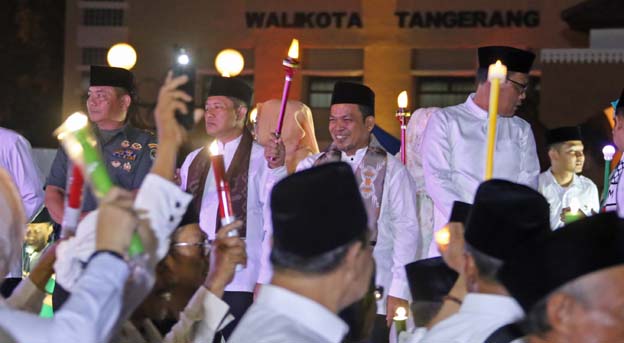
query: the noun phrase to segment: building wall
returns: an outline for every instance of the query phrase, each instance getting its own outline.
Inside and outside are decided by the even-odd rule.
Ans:
[[[138,62],[133,71],[136,75],[142,101],[149,104],[154,102],[160,82],[172,61],[172,52],[175,45],[189,47],[195,56],[200,75],[214,74],[214,56],[223,48],[233,48],[246,50],[250,60],[245,72],[253,75],[256,102],[281,97],[284,74],[281,65],[291,39],[298,38],[304,51],[326,50],[330,53],[315,54],[315,60],[309,66],[302,57],[301,71],[296,74],[290,98],[306,100],[305,77],[316,75],[347,75],[360,74],[365,82],[377,92],[377,121],[384,129],[398,136],[399,127],[394,115],[396,108],[396,97],[401,90],[409,90],[411,107],[417,95],[413,78],[422,75],[471,75],[474,65],[474,48],[482,45],[499,44],[512,45],[529,49],[586,47],[587,35],[571,32],[560,18],[560,12],[582,0],[528,0],[508,2],[498,0],[448,1],[430,0],[295,0],[287,2],[274,0],[256,0],[206,1],[184,0],[168,1],[134,0],[121,3],[127,8],[126,26],[128,42],[138,51]],[[435,28],[409,27],[415,12],[458,12],[463,11],[470,15],[476,11],[485,11],[488,15],[497,11],[539,11],[539,24],[535,26],[480,28]],[[115,38],[114,28],[95,31],[80,25],[79,5],[109,3],[105,1],[90,2],[75,0],[68,0],[66,60],[63,115],[67,115],[81,105],[80,66],[77,37],[93,35],[92,39],[102,43],[102,33]],[[312,13],[327,12],[347,12],[340,29],[335,21],[327,28],[295,28],[291,27],[247,28],[245,12],[284,13],[291,18],[298,12]],[[360,49],[363,57],[361,62],[347,62],[338,69],[324,71],[322,65],[330,65],[341,59],[341,49]],[[363,28],[346,28],[349,13],[359,13]],[[406,12],[401,28],[398,12]]]

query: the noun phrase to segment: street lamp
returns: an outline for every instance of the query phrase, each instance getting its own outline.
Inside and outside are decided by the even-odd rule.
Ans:
[[[108,51],[107,56],[107,61],[110,66],[115,67],[123,68],[129,70],[133,68],[136,63],[137,59],[137,55],[135,49],[130,45],[126,43],[117,43],[111,47]]]
[[[234,77],[238,75],[243,70],[244,66],[244,59],[241,53],[236,50],[232,49],[224,49],[216,56],[215,63],[215,67],[223,77]]]

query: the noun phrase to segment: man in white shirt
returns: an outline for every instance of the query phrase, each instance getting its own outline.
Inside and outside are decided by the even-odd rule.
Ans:
[[[262,252],[270,245],[265,241],[265,218],[269,216],[267,199],[273,184],[287,174],[285,163],[285,149],[281,140],[275,138],[267,143],[264,148],[255,142],[245,125],[248,110],[251,104],[253,90],[244,81],[233,78],[216,77],[212,80],[205,104],[205,112],[204,116],[206,133],[215,138],[218,149],[223,155],[226,172],[225,179],[229,182],[234,215],[243,222],[243,226],[239,231],[241,238],[245,239],[248,259],[246,267],[238,271],[233,280],[226,288],[223,298],[230,307],[235,320],[223,330],[223,335],[227,338],[252,302],[254,289],[269,271],[268,266],[262,264],[262,256],[268,256],[268,252]],[[200,227],[213,241],[220,226],[218,212],[219,199],[216,184],[207,149],[201,148],[190,153],[186,158],[181,168],[181,188],[194,195],[192,205],[199,214]]]
[[[603,201],[603,209],[606,211],[616,211],[620,217],[624,217],[624,184],[621,179],[624,172],[624,159],[621,158],[617,166],[612,172],[610,178],[607,196]],[[614,110],[614,119],[615,123],[612,130],[613,140],[616,146],[619,151],[624,151],[624,90],[622,90],[621,96],[617,101],[613,103]]]
[[[531,249],[520,251],[504,265],[499,274],[500,279],[512,295],[522,306],[527,314],[522,324],[526,342],[537,343],[624,342],[624,333],[622,308],[624,301],[624,221],[614,213],[602,213],[574,222],[555,231],[545,240],[532,245]]]
[[[487,80],[488,66],[499,60],[506,65],[509,71],[506,82],[501,83],[500,90],[493,170],[493,177],[503,179],[537,188],[537,179],[540,169],[533,133],[529,124],[515,115],[517,109],[525,98],[529,79],[529,74],[535,55],[530,52],[510,47],[498,46],[491,46],[478,48],[479,67],[477,74],[478,87],[475,93],[469,95],[465,103],[444,108],[432,114],[425,130],[422,147],[425,187],[435,206],[434,231],[438,230],[444,226],[449,215],[454,200],[470,203],[480,183],[484,180],[486,159],[490,84]],[[430,257],[439,255],[434,243],[428,248]]]
[[[408,307],[409,292],[404,268],[405,264],[416,261],[420,238],[417,215],[416,194],[411,176],[403,164],[396,158],[384,150],[370,133],[375,123],[374,115],[375,93],[365,85],[345,82],[337,82],[332,94],[329,123],[329,129],[333,142],[328,151],[308,157],[299,163],[297,170],[301,170],[332,161],[342,161],[348,163],[355,174],[367,212],[376,266],[376,284],[384,288],[384,295],[377,303],[377,317],[373,331],[373,340],[378,343],[387,340],[389,336],[388,328],[391,324],[397,307]]]
[[[466,225],[465,236],[465,251],[464,274],[468,293],[464,298],[458,312],[433,326],[421,341],[425,343],[463,343],[484,342],[495,330],[504,325],[520,319],[524,316],[523,310],[514,299],[509,296],[505,288],[496,277],[497,272],[514,251],[550,232],[548,203],[538,192],[526,186],[502,180],[491,180],[483,183],[478,190]]]
[[[576,211],[580,211],[585,217],[599,212],[599,199],[597,187],[590,179],[578,174],[582,172],[585,158],[583,152],[584,148],[580,128],[576,127],[561,127],[547,131],[548,156],[551,162],[551,167],[539,175],[538,191],[546,198],[550,205],[550,223],[553,230],[564,225],[565,213],[570,212],[572,205]]]
[[[40,181],[37,167],[33,160],[30,143],[23,137],[14,131],[0,127],[0,167],[4,168],[11,176],[20,194],[27,218],[30,222],[39,211],[43,204],[44,196],[43,187]]]
[[[366,213],[351,167],[345,163],[331,163],[293,174],[276,185],[271,196],[271,205],[273,228],[273,244],[270,258],[275,272],[270,285],[266,285],[261,289],[255,302],[243,318],[228,342],[233,343],[254,342],[340,343],[348,330],[348,326],[336,313],[363,297],[368,290],[373,268],[372,254],[369,242]]]
[[[11,177],[20,195],[23,207],[25,211],[27,221],[32,220],[39,212],[43,206],[44,196],[43,188],[39,178],[39,173],[38,168],[33,160],[30,143],[22,136],[11,130],[0,127],[0,167],[5,169]],[[21,272],[22,266],[19,258],[10,268],[7,275],[0,275],[0,278],[6,278],[0,290],[4,296],[8,296],[21,279]],[[14,250],[15,254],[19,254],[18,250]]]

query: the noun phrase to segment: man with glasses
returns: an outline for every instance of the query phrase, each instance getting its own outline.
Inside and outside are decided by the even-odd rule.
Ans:
[[[490,46],[478,48],[477,90],[464,103],[454,106],[443,108],[431,115],[426,128],[422,145],[422,156],[426,190],[435,205],[434,230],[438,230],[445,225],[454,201],[471,202],[478,186],[484,179],[486,158],[490,85],[487,79],[488,66],[499,60],[508,67],[507,81],[500,84],[500,90],[493,174],[495,178],[503,179],[537,188],[537,179],[540,169],[533,133],[529,124],[515,115],[516,111],[526,97],[529,73],[536,55],[527,51],[505,46]],[[440,255],[433,243],[429,251],[429,256]]]

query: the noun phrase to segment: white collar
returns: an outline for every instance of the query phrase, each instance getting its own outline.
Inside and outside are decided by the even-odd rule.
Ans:
[[[552,170],[550,166],[548,170],[547,169],[547,174],[551,183],[562,189],[570,189],[577,185],[579,182],[579,178],[577,174],[575,173],[573,174],[573,178],[569,185],[566,187],[561,186],[557,181],[552,172]]]
[[[318,303],[308,298],[281,287],[269,284],[265,284],[261,289],[256,302],[260,306],[266,307],[289,318],[324,338],[329,342],[341,342],[348,331],[348,325],[341,318]]]
[[[474,313],[494,316],[503,319],[507,318],[512,319],[518,319],[524,317],[524,311],[516,301],[512,297],[508,296],[491,294],[477,293],[469,293],[465,296],[459,311],[459,312],[466,313]]]
[[[487,111],[478,106],[474,101],[475,93],[471,93],[467,98],[466,102],[464,103],[468,108],[471,113],[475,114],[478,118],[483,119],[487,119],[489,115]]]
[[[341,161],[349,163],[353,168],[357,167],[359,165],[363,158],[369,146],[365,146],[365,147],[358,149],[354,155],[350,156],[348,156],[345,152],[341,152]]]
[[[223,154],[227,154],[235,152],[242,138],[242,134],[236,138],[224,144],[219,140],[217,138],[217,142],[219,150],[219,151],[225,153]]]

